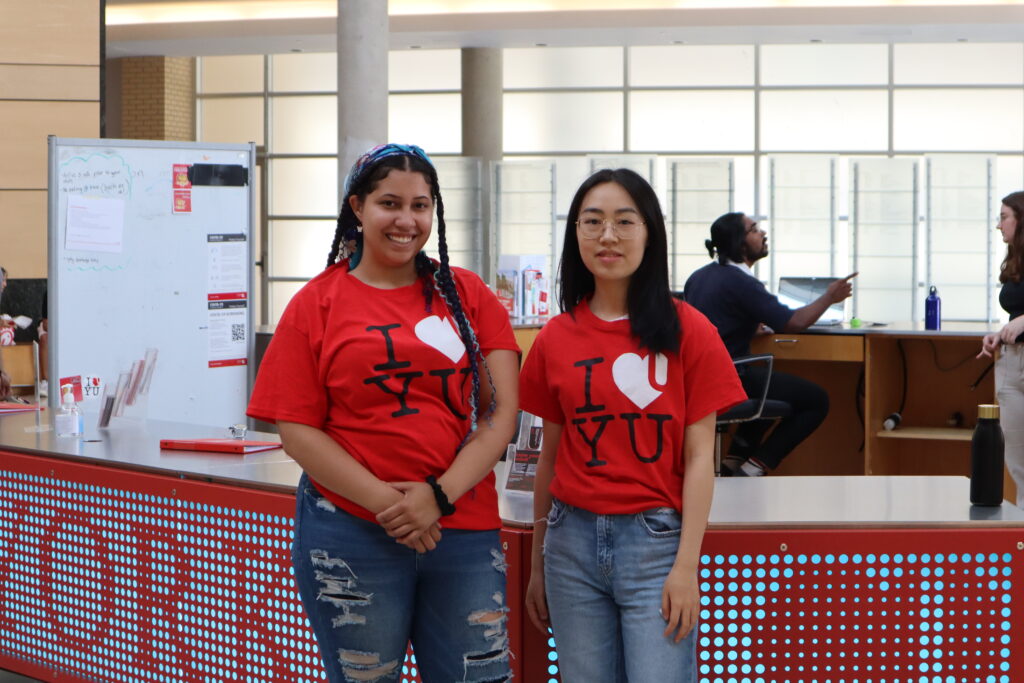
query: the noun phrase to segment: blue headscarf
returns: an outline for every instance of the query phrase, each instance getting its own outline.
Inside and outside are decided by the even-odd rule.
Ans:
[[[423,160],[433,167],[433,163],[429,157],[419,146],[393,143],[388,143],[372,148],[360,156],[354,163],[344,181],[344,192],[343,201],[347,201],[353,186],[368,168],[385,158],[396,156],[414,156]]]

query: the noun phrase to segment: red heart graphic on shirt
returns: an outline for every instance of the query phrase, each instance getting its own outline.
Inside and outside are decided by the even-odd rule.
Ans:
[[[614,383],[624,395],[640,409],[644,408],[660,396],[662,392],[652,387],[649,381],[649,357],[630,353],[626,353],[619,356],[613,363],[612,372]],[[660,376],[663,372],[662,353],[658,355],[656,367]]]
[[[414,329],[416,335],[419,340],[437,350],[448,357],[453,363],[457,363],[465,354],[465,346],[452,325],[451,321],[437,316],[427,316],[416,324]]]

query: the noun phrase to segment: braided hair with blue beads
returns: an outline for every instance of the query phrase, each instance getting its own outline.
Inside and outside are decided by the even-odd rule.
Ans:
[[[347,261],[349,270],[357,268],[362,255],[363,245],[359,222],[349,202],[351,195],[363,200],[393,169],[420,173],[428,183],[437,214],[438,262],[432,260],[421,250],[415,258],[416,271],[423,284],[424,303],[427,314],[432,312],[433,291],[437,291],[451,312],[466,350],[472,377],[470,428],[466,438],[476,429],[480,411],[481,379],[479,365],[483,365],[491,390],[491,400],[485,415],[489,419],[495,408],[494,387],[474,329],[466,316],[449,262],[444,211],[437,173],[433,163],[422,149],[414,145],[386,144],[371,149],[356,160],[345,180],[341,209],[327,262],[328,268],[343,260]]]

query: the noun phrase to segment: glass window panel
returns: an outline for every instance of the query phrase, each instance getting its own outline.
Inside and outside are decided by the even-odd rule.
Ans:
[[[229,98],[228,99],[206,98],[199,100],[199,140],[207,142],[244,143],[253,141],[260,145],[264,144],[263,107],[263,97]]]
[[[1007,195],[1024,187],[1024,157],[1017,155],[1000,155],[995,158],[995,173],[994,180],[996,184],[994,195],[996,203],[994,209],[998,211],[998,200]]]
[[[850,164],[857,191],[851,199],[856,224],[851,226],[855,233],[851,239],[855,250],[856,270],[860,272],[855,281],[854,312],[859,317],[887,322],[913,320],[916,295],[915,236],[918,229],[916,211],[916,191],[917,163],[910,159],[856,159]]]
[[[414,49],[389,52],[389,90],[395,91],[408,90],[457,90],[461,88],[461,51],[457,49],[429,50]]]
[[[710,260],[706,252],[702,255],[690,254],[678,254],[674,256],[670,256],[670,273],[675,273],[673,281],[670,286],[673,291],[683,291],[686,282],[692,273],[708,264]]]
[[[932,221],[931,248],[933,254],[945,253],[952,254],[987,253],[987,245],[988,231],[991,230],[996,239],[1000,239],[984,220],[969,222],[945,221]],[[980,277],[984,280],[984,271]]]
[[[830,90],[826,91],[779,91],[763,92],[761,96],[761,143],[765,150],[818,151],[831,150],[885,150],[888,144],[888,97],[885,91],[854,91]]]
[[[883,255],[891,252],[894,248],[909,252],[911,248],[913,233],[908,227],[915,224],[913,209],[913,193],[893,191],[885,194],[865,193],[858,206],[860,232],[858,247],[859,253]]]
[[[674,150],[686,151],[751,150],[754,143],[754,94],[748,91],[690,92],[668,92],[635,92],[630,94],[630,149],[636,152]]]
[[[906,43],[894,45],[894,84],[1020,84],[1024,78],[1024,46],[1020,43],[959,43],[925,44]]]
[[[278,96],[270,98],[272,138],[271,146],[274,154],[337,154],[337,96],[316,96],[284,97]]]
[[[750,86],[754,84],[754,49],[752,45],[687,45],[683,46],[640,46],[630,48],[629,85],[636,87],[677,86]]]
[[[857,182],[858,188],[861,192],[872,191],[894,191],[913,192],[916,188],[916,158],[907,157],[892,159],[881,159],[877,158],[861,159],[850,159],[851,177],[857,172]],[[849,184],[852,189],[852,180]]]
[[[482,219],[481,199],[482,167],[479,160],[463,158],[434,158],[445,208],[446,240],[450,263],[481,273],[482,247],[481,243]],[[438,256],[436,220],[435,227],[425,247],[428,254]]]
[[[963,189],[980,189],[987,190],[990,170],[989,165],[994,157],[977,155],[930,155],[927,160],[927,171],[930,187],[938,189],[954,188],[958,190]],[[982,207],[974,210],[984,210],[984,201]]]
[[[337,55],[333,52],[328,53],[317,53],[279,54],[271,55],[271,79],[270,90],[280,92],[308,92],[337,91]]]
[[[674,289],[681,289],[692,271],[706,264],[709,257],[704,244],[709,234],[709,226],[719,216],[731,210],[732,206],[734,181],[734,166],[730,158],[687,158],[671,161],[668,169],[670,189],[667,211],[668,248],[674,265],[670,271]]]
[[[796,251],[788,251],[784,253],[776,254],[775,265],[775,272],[779,276],[773,280],[777,282],[780,277],[829,277],[833,275],[830,268],[829,258],[823,258],[818,254]]]
[[[737,156],[731,158],[733,162],[734,178],[733,190],[734,194],[733,203],[733,210],[748,212],[753,212],[755,204],[755,176],[754,172],[755,168],[753,156]],[[722,213],[728,211],[723,209]]]
[[[655,181],[654,174],[654,156],[648,155],[620,154],[622,155],[591,155],[589,159],[591,172],[609,168],[616,169],[625,168],[635,172],[653,185]]]
[[[505,93],[504,98],[504,149],[505,153],[532,152],[578,151],[582,152],[617,151],[623,149],[623,97],[621,92],[575,92],[571,93]]]
[[[943,320],[966,320],[981,321],[985,319],[986,313],[986,298],[988,294],[987,289],[984,285],[944,285],[938,290],[941,297],[941,316]]]
[[[499,162],[495,167],[495,214],[498,239],[498,254],[551,254],[554,250],[552,242],[553,197],[552,176],[554,169],[550,162]]]
[[[1024,145],[1024,115],[1020,88],[1015,89],[925,90],[896,91],[894,97],[894,148],[906,150],[997,151],[1019,151]]]
[[[296,292],[302,288],[305,283],[299,282],[271,282],[269,286],[270,292],[269,320],[268,324],[272,326],[277,325],[287,305]]]
[[[996,281],[995,270],[991,270],[989,249],[995,232],[989,227],[996,222],[994,208],[990,206],[990,181],[992,157],[976,155],[932,155],[925,163],[927,186],[927,252],[925,284],[936,286],[943,299],[943,318],[984,320],[991,312],[985,307],[989,293],[988,283]]]
[[[761,49],[761,84],[766,86],[783,85],[882,85],[888,84],[888,46],[884,44],[809,44],[805,45],[764,45]]]
[[[773,274],[779,277],[807,275],[824,276],[839,275],[832,270],[837,258],[833,232],[834,216],[833,207],[835,190],[832,183],[835,161],[832,157],[786,155],[772,158],[769,165],[770,185],[770,220],[764,227],[769,233],[770,243],[774,246],[770,253],[769,261]]]
[[[911,276],[912,260],[911,256],[899,256],[884,255],[878,256],[861,257],[858,261],[858,277],[853,280],[862,291],[874,289],[892,289],[894,293],[898,290],[903,291],[909,291],[913,285],[913,280]]]
[[[574,195],[583,181],[591,175],[589,161],[586,157],[565,156],[554,159],[556,171],[555,178],[556,200],[556,213],[561,216],[565,216],[568,212]],[[564,219],[560,222],[560,227],[564,228]]]
[[[200,57],[199,64],[198,93],[235,93],[262,92],[264,88],[264,68],[262,55],[244,55],[242,56],[218,56]]]
[[[416,94],[414,95],[389,95],[388,130],[388,140],[419,145],[430,154],[461,154],[461,94],[448,94],[426,95]]]
[[[311,278],[324,268],[335,230],[336,222],[329,220],[275,220],[269,222],[270,246],[269,253],[270,277],[300,277]]]
[[[889,323],[896,322],[907,322],[912,320],[912,294],[909,289],[909,283],[903,283],[900,289],[872,288],[861,287],[855,292],[853,310],[855,315],[864,320]],[[860,276],[853,281],[859,280]]]
[[[270,214],[280,216],[296,215],[303,216],[335,216],[338,212],[338,194],[337,161],[333,157],[324,159],[270,159],[270,166]]]
[[[504,88],[552,88],[619,87],[623,85],[623,47],[570,47],[566,48],[512,48],[503,50]]]

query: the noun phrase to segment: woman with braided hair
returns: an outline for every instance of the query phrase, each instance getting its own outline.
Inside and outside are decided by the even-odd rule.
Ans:
[[[342,208],[326,269],[294,296],[283,315],[259,369],[248,415],[278,424],[284,448],[304,469],[297,493],[296,529],[292,552],[296,581],[331,681],[398,679],[408,641],[412,642],[423,681],[503,681],[510,678],[505,599],[505,565],[498,534],[500,525],[492,469],[512,435],[517,407],[517,348],[505,310],[476,274],[448,265],[443,204],[435,168],[424,152],[416,146],[388,144],[370,150],[356,161],[346,180]],[[436,210],[440,261],[429,259],[422,250],[431,231]]]

